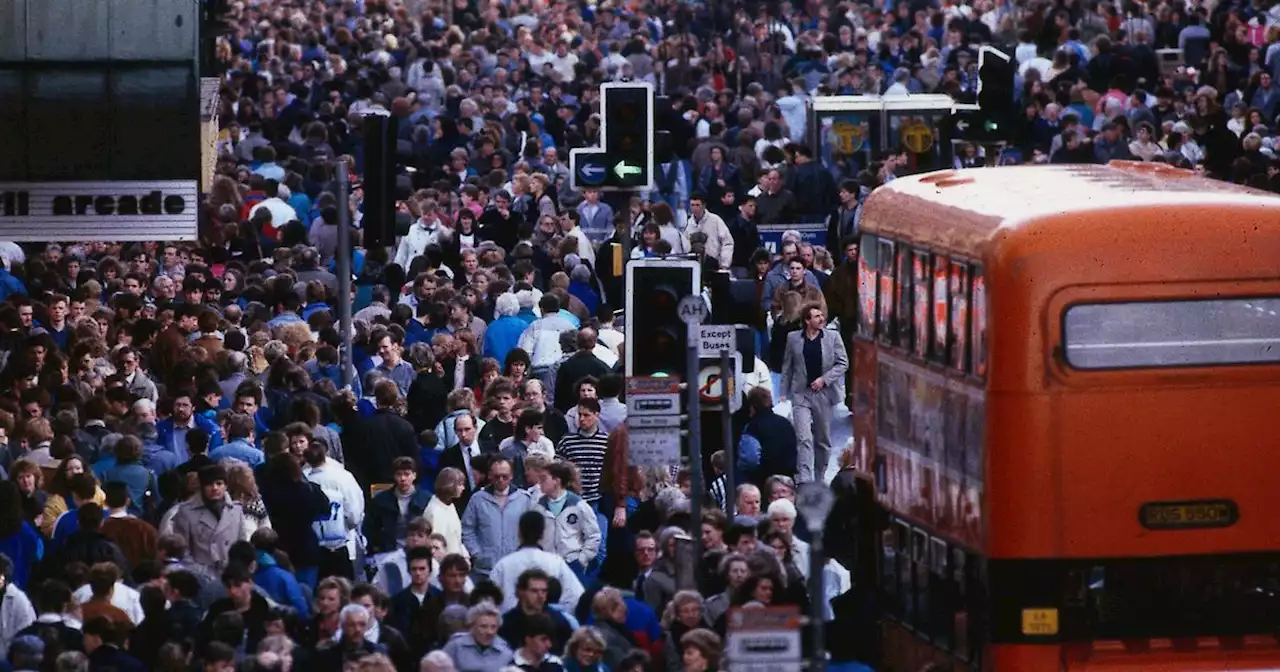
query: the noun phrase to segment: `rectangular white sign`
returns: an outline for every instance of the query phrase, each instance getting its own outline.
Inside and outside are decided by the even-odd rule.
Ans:
[[[635,394],[628,396],[627,401],[628,416],[680,415],[681,411],[680,405],[681,401],[679,393],[662,393],[658,394]]]
[[[700,357],[707,357],[718,356],[720,351],[725,350],[733,353],[736,349],[736,325],[710,325],[704,324],[699,326],[698,340]]]
[[[198,180],[0,183],[0,240],[24,242],[108,240],[113,241],[171,241],[196,239],[200,204]]]
[[[679,463],[681,450],[681,433],[678,428],[662,429],[629,428],[628,433],[629,444],[628,451],[630,463],[635,466],[668,466]]]

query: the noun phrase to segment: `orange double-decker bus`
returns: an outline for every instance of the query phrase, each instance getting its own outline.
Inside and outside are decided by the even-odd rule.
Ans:
[[[1280,441],[1272,423],[1280,414],[1280,198],[1164,166],[1120,162],[1105,166],[1046,166],[946,171],[897,179],[878,189],[865,204],[860,243],[860,318],[853,337],[853,406],[857,461],[875,476],[877,496],[890,517],[875,559],[883,613],[883,670],[914,672],[930,662],[948,663],[947,669],[1028,672],[1068,670],[1280,670]]]

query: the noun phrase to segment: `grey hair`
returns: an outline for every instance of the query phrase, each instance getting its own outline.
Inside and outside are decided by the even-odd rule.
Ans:
[[[534,295],[532,291],[528,290],[519,290],[515,295],[520,309],[533,308],[535,304]]]
[[[419,667],[419,672],[447,672],[456,670],[455,664],[450,656],[441,650],[436,650],[426,654],[421,660]]]
[[[264,356],[268,362],[274,362],[280,358],[288,355],[288,346],[283,342],[279,340],[271,340],[264,347]]]
[[[420,370],[426,369],[434,367],[435,361],[434,352],[429,344],[422,342],[418,342],[410,346],[405,355],[405,360],[409,362],[415,369]]]
[[[454,633],[465,630],[469,611],[465,605],[455,604],[446,607],[441,613],[439,619],[440,631]]]
[[[247,371],[248,363],[248,358],[244,353],[239,351],[229,350],[227,354],[226,363],[226,368],[229,373],[241,373]]]
[[[581,265],[574,266],[570,274],[571,280],[585,283],[590,281],[591,275],[590,269],[585,266],[580,264]]]
[[[364,618],[368,624],[372,622],[373,618],[368,609],[360,604],[351,603],[343,607],[339,616],[339,624],[345,624],[352,616],[359,616]]]
[[[678,488],[670,487],[662,490],[655,496],[655,506],[664,519],[668,517],[673,513],[680,511],[681,509],[688,510],[689,504],[688,497]]]
[[[67,651],[59,655],[56,660],[55,668],[57,672],[87,672],[89,669],[89,661],[87,657],[84,653],[77,651]]]
[[[685,533],[682,528],[675,526],[664,527],[659,533],[658,538],[658,545],[659,551],[665,553],[667,547],[672,540],[678,536]]]
[[[487,601],[482,601],[472,606],[468,609],[466,623],[468,627],[472,627],[480,617],[491,616],[498,619],[500,625],[502,619],[501,612],[498,607]]]
[[[495,312],[498,317],[502,317],[515,316],[519,311],[521,307],[518,297],[509,292],[498,296],[495,301]],[[533,294],[529,293],[531,299]]]
[[[156,411],[155,403],[148,399],[137,399],[132,406],[132,410],[136,413],[142,410],[148,410],[152,412]]]

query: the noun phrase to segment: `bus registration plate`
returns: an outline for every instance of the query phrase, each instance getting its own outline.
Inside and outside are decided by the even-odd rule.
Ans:
[[[1145,528],[1152,530],[1170,530],[1230,527],[1237,522],[1239,515],[1238,505],[1233,500],[1202,500],[1200,501],[1152,502],[1142,505],[1139,512],[1140,523]]]

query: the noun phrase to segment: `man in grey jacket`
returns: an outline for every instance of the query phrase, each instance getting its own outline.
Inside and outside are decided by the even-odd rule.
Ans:
[[[532,509],[534,502],[527,491],[512,487],[513,466],[508,459],[500,455],[490,457],[488,472],[489,485],[472,496],[462,517],[462,540],[471,557],[474,580],[487,579],[496,562],[503,557],[517,550],[519,541],[519,520],[522,514]]]

